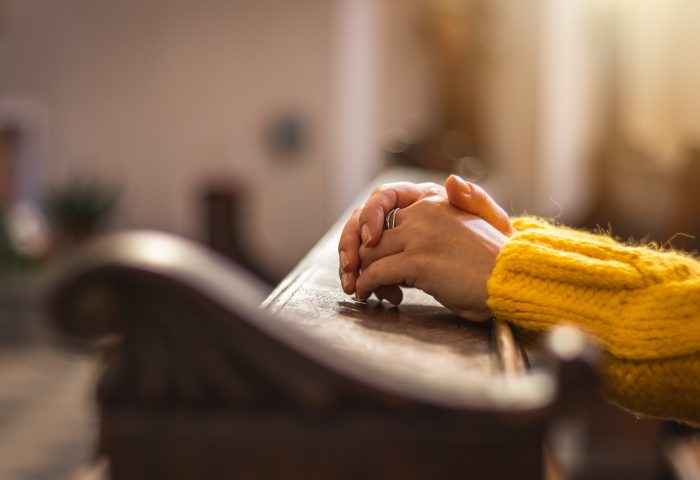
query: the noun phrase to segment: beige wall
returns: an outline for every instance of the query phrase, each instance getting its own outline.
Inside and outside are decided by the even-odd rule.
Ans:
[[[0,41],[0,98],[31,98],[47,109],[49,117],[49,151],[40,164],[43,178],[54,181],[76,171],[92,171],[126,186],[121,225],[158,228],[197,237],[200,181],[224,171],[247,177],[254,186],[255,207],[249,227],[256,252],[273,271],[285,271],[315,242],[335,214],[326,207],[328,163],[329,106],[332,2],[324,0],[296,0],[292,2],[264,0],[174,0],[64,1],[16,0],[7,3]],[[310,124],[310,144],[301,162],[289,166],[274,162],[262,143],[262,126],[285,108],[299,113]]]
[[[320,236],[382,163],[381,147],[398,131],[413,131],[435,118],[431,61],[420,37],[420,18],[427,0],[203,0],[101,0],[5,0],[7,12],[0,35],[0,98],[30,98],[49,112],[48,155],[42,156],[41,177],[53,181],[77,170],[93,171],[126,185],[121,225],[153,227],[198,236],[198,195],[202,180],[229,171],[249,179],[256,200],[248,234],[257,255],[273,272],[280,273],[292,266]],[[571,58],[582,50],[581,36],[554,17],[564,4],[575,6],[576,2],[490,0],[484,64],[480,110],[493,172],[486,185],[505,206],[515,212],[556,213],[556,201],[573,215],[586,206],[587,187],[568,188],[579,183],[594,133],[586,126],[597,113],[586,109],[587,72],[580,74],[586,81],[571,84]],[[283,109],[297,112],[309,122],[311,142],[301,162],[291,165],[276,163],[262,143],[263,125]],[[570,25],[576,26],[578,12],[569,10]],[[576,102],[559,102],[556,95],[567,95]]]

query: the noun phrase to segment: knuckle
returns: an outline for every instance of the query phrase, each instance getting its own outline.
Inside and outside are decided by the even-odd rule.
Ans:
[[[480,203],[484,203],[487,199],[487,197],[486,193],[482,188],[475,184],[471,184],[473,185],[473,191],[472,196],[476,201]]]
[[[444,191],[443,187],[439,186],[434,186],[436,187],[432,187],[427,191],[432,195],[442,195]]]
[[[433,208],[440,200],[433,196],[424,197],[419,200],[414,204],[416,208],[415,207],[414,211],[419,212],[425,212]]]
[[[433,183],[424,183],[423,186],[423,193],[420,198],[425,198],[437,196],[445,197],[445,190],[443,186]]]
[[[359,220],[359,225],[367,223],[371,226],[376,225],[378,219],[382,219],[384,215],[382,207],[380,205],[376,205],[371,207],[367,206],[365,208],[361,214]],[[359,233],[359,226],[358,230]]]
[[[367,269],[363,270],[362,274],[363,282],[363,286],[370,286],[375,284],[377,280],[377,275],[375,269],[370,265]]]
[[[432,189],[439,189],[441,186],[438,184],[434,182],[424,182],[419,185],[422,187],[422,188],[427,190]]]
[[[425,208],[427,204],[431,203],[430,202],[428,198],[423,197],[416,201],[412,206],[412,211],[419,211]]]
[[[342,250],[345,245],[352,242],[356,235],[354,234],[353,230],[349,229],[342,231],[339,241],[339,251]]]
[[[371,196],[381,196],[385,195],[390,192],[393,191],[393,186],[389,184],[383,184],[373,189]]]

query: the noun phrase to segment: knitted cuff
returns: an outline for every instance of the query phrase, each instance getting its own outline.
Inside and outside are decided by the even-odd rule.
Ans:
[[[527,217],[513,220],[516,232],[501,250],[488,283],[489,306],[495,316],[509,321],[522,328],[533,330],[545,330],[556,324],[569,323],[594,336],[606,349],[619,358],[640,359],[666,358],[700,351],[700,268],[697,261],[686,256],[645,247],[627,247],[604,235],[596,235],[567,228],[554,226],[540,219]]]

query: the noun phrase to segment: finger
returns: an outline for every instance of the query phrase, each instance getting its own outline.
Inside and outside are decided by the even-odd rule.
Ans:
[[[381,240],[374,247],[367,247],[363,245],[359,248],[359,253],[361,268],[365,269],[374,262],[381,258],[397,254],[403,251],[405,243],[405,239],[400,228],[397,227],[393,229],[384,231]]]
[[[403,299],[403,294],[401,288],[397,285],[392,285],[390,286],[384,286],[380,287],[374,292],[377,297],[381,300],[386,300],[394,305],[399,305]]]
[[[359,255],[359,248],[361,243],[359,231],[359,216],[361,212],[361,208],[357,208],[353,213],[346,223],[341,234],[338,247],[339,253],[339,261],[340,265],[339,272],[342,286],[344,291],[349,294],[353,294],[355,287],[355,281],[359,273],[360,260]]]
[[[510,234],[514,232],[508,214],[489,196],[487,192],[477,185],[473,183],[465,181],[460,177],[452,174],[446,181],[445,186],[450,203],[457,208],[480,217],[492,225],[496,229],[505,234]]]
[[[370,246],[375,245],[382,236],[385,215],[393,208],[403,208],[410,205],[429,192],[440,188],[440,186],[430,183],[416,184],[408,182],[400,182],[380,186],[375,189],[364,206],[360,215],[359,222],[362,245]]]
[[[414,284],[415,271],[411,267],[410,263],[406,261],[406,255],[402,253],[384,257],[371,264],[368,268],[362,271],[356,282],[356,295],[362,300],[366,299],[370,296],[372,292],[383,286],[406,284],[410,286]]]
[[[342,288],[345,293],[349,295],[353,294],[355,291],[356,282],[359,275],[359,271],[349,272],[344,272],[339,267],[339,275],[341,283]]]
[[[375,247],[360,247],[360,259],[362,268],[364,269],[376,260],[392,254],[400,253],[403,249],[403,240],[401,236],[396,234],[399,233],[393,230],[384,232],[380,241]],[[380,300],[386,300],[394,305],[399,305],[403,299],[403,293],[398,285],[392,285],[379,287],[374,293]]]

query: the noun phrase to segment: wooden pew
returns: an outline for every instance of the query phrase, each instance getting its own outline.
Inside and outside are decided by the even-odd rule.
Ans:
[[[452,314],[422,292],[407,289],[402,305],[394,308],[370,299],[365,306],[342,294],[337,277],[337,244],[342,218],[268,298],[256,280],[232,263],[198,245],[173,236],[154,232],[120,233],[98,240],[61,267],[49,300],[52,322],[65,338],[103,350],[104,358],[97,388],[100,433],[97,454],[107,459],[112,479],[327,478],[542,478],[544,474],[544,437],[547,426],[558,413],[574,406],[596,387],[583,351],[566,353],[567,361],[555,358],[554,369],[530,371],[522,349],[505,323],[472,324]],[[574,371],[575,381],[560,378]]]

